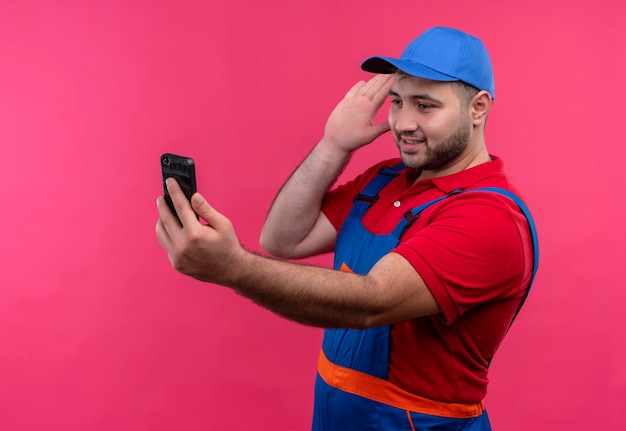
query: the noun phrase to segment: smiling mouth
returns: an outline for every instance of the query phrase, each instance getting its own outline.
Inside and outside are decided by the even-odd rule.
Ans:
[[[400,140],[408,144],[420,144],[428,142],[425,136],[420,136],[416,134],[412,134],[402,133],[403,134],[399,134],[399,136]]]
[[[427,144],[427,139],[403,138],[405,137],[401,138],[400,147],[401,150],[406,153],[413,153],[419,150],[419,149]]]
[[[407,144],[410,145],[425,144],[427,141],[424,139],[412,139],[402,138],[402,141]]]

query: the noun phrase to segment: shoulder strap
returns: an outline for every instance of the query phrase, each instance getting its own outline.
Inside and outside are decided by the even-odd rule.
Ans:
[[[447,195],[439,197],[418,206],[406,212],[400,221],[393,230],[391,234],[399,239],[403,236],[406,231],[417,219],[422,212],[429,207],[449,197],[464,192],[460,189],[452,192]]]
[[[527,220],[532,241],[533,247],[533,271],[530,278],[527,289],[507,329],[508,332],[524,304],[527,297],[530,292],[533,283],[538,269],[539,257],[539,253],[538,238],[535,224],[529,210],[521,198],[508,190],[492,187],[485,187],[476,189],[468,190],[470,192],[482,191],[498,193],[507,197],[515,202],[522,212]],[[492,358],[488,358],[488,362],[491,363]]]
[[[403,163],[399,163],[391,167],[383,167],[379,170],[378,175],[370,180],[359,194],[355,196],[353,205],[351,209],[350,215],[359,218],[361,218],[369,208],[378,200],[380,191],[396,177],[398,176],[400,171],[406,169],[406,167]]]

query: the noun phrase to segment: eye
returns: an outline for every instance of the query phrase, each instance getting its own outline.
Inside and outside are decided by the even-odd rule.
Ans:
[[[399,107],[398,108],[402,106],[402,102],[401,99],[397,99],[393,98],[389,100],[391,101],[390,102],[391,106],[395,107]]]
[[[428,111],[434,108],[434,106],[426,103],[418,103],[417,105],[420,110],[424,111]]]

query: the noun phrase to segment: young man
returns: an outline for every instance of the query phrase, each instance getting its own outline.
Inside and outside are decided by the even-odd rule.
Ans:
[[[160,197],[157,236],[175,269],[201,280],[227,286],[272,311],[299,322],[327,328],[318,365],[313,430],[414,429],[490,430],[490,425],[482,401],[486,393],[488,365],[528,292],[536,268],[537,254],[533,223],[504,173],[502,161],[487,152],[484,136],[485,123],[494,99],[494,82],[489,55],[479,39],[454,29],[434,27],[410,43],[400,58],[372,57],[363,62],[362,69],[379,74],[367,82],[358,82],[330,114],[324,136],[290,177],[276,197],[262,231],[261,244],[269,253],[282,258],[299,258],[335,251],[335,270],[300,265],[256,255],[242,248],[230,223],[197,193],[189,206],[175,181],[167,181],[182,227]],[[355,150],[370,143],[389,130],[393,135],[402,158],[382,161],[345,185],[329,190]],[[372,123],[387,96],[391,99],[388,122]],[[207,222],[207,227],[197,221],[194,211]]]

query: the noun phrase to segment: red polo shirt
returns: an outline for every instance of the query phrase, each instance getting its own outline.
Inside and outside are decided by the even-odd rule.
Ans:
[[[389,381],[414,394],[439,401],[461,403],[481,401],[486,395],[488,361],[496,351],[526,291],[533,267],[532,241],[526,219],[513,201],[499,194],[487,192],[475,192],[456,195],[426,209],[404,235],[400,243],[393,251],[400,254],[410,262],[423,279],[443,312],[439,314],[392,325]],[[519,195],[503,172],[503,161],[492,155],[492,161],[452,175],[414,182],[416,173],[407,169],[382,190],[379,197],[363,218],[363,225],[373,233],[388,234],[407,211],[421,204],[460,188],[497,187],[510,190]],[[322,210],[338,231],[349,212],[354,198],[377,173],[382,166],[394,166],[400,159],[393,159],[374,166],[352,181],[328,192]]]

